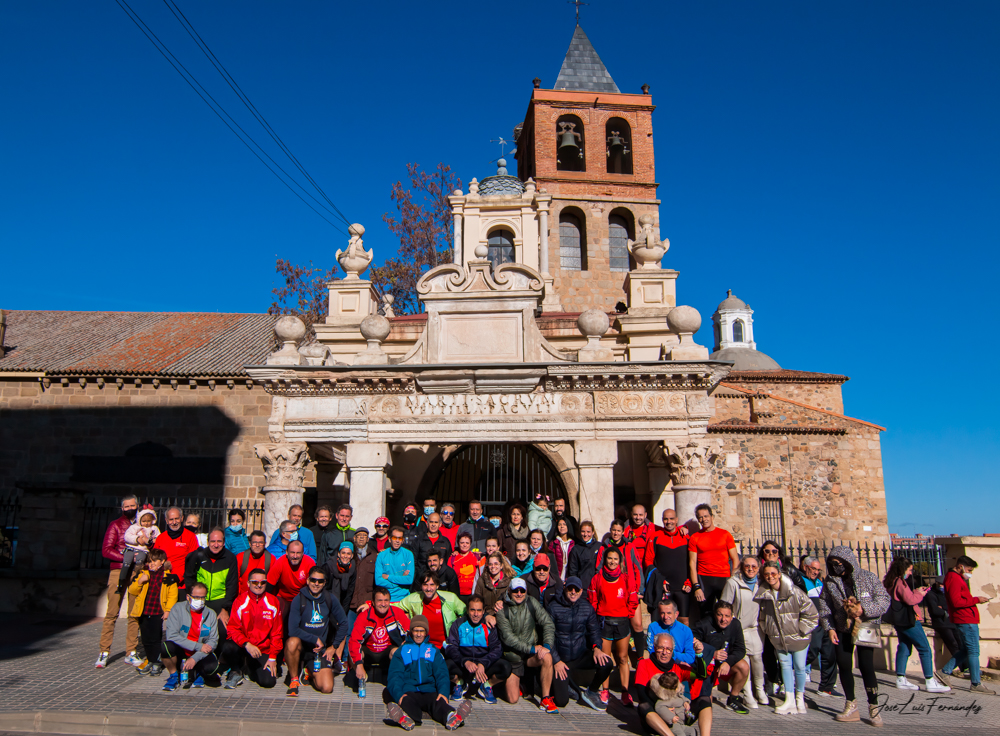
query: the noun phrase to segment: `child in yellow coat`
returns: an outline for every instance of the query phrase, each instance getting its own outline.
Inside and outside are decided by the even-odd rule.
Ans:
[[[163,628],[163,622],[178,599],[178,577],[166,569],[167,556],[163,550],[156,548],[149,551],[149,557],[143,569],[128,587],[128,592],[136,598],[129,615],[138,619],[141,637],[147,658],[138,668],[140,673],[158,676],[163,668],[159,662]]]

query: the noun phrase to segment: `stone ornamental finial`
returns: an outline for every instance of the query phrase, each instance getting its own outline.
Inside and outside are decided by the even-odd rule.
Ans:
[[[362,239],[365,229],[361,224],[356,223],[349,226],[349,232],[351,236],[347,249],[343,251],[338,249],[335,255],[346,275],[344,280],[359,280],[361,275],[369,266],[373,258],[373,250],[365,251]]]
[[[660,262],[669,248],[669,240],[660,240],[657,236],[654,229],[654,218],[647,214],[639,217],[640,231],[636,241],[629,240],[628,249],[638,264],[638,269],[656,270],[661,268]]]
[[[292,315],[286,315],[279,318],[276,322],[273,329],[277,340],[282,343],[281,348],[267,357],[266,364],[271,365],[301,365],[305,361],[297,349],[298,345],[308,332],[306,325],[299,317]]]
[[[391,332],[391,326],[387,318],[378,314],[373,314],[366,317],[360,324],[360,331],[368,344],[367,349],[357,354],[354,361],[354,365],[381,365],[388,364],[389,359],[382,349],[381,344]]]
[[[383,313],[386,318],[393,318],[395,315],[392,305],[394,302],[394,297],[391,293],[387,293],[382,297]]]
[[[580,314],[577,321],[578,330],[588,339],[587,345],[579,350],[578,362],[611,362],[614,358],[613,353],[610,349],[601,347],[601,339],[610,328],[610,320],[606,313],[598,309],[590,309]]]

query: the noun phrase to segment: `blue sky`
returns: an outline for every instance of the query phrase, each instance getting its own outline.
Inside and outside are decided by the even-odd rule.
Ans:
[[[595,2],[582,9],[582,24],[622,91],[652,86],[662,233],[673,244],[663,263],[679,270],[678,301],[698,307],[706,323],[729,287],[755,309],[755,338],[783,367],[848,374],[847,413],[888,427],[882,445],[891,530],[907,534],[1000,532],[996,471],[998,398],[982,382],[999,357],[993,315],[1000,218],[1000,4],[993,2],[721,2]],[[263,311],[271,301],[275,256],[327,266],[346,240],[289,193],[210,112],[112,0],[85,2],[0,3],[0,63],[5,71],[0,125],[0,245],[6,276],[0,306],[7,309]],[[498,151],[489,139],[507,135],[524,116],[534,76],[552,86],[573,31],[573,9],[561,0],[473,3],[177,2],[280,136],[349,218],[364,224],[379,261],[396,248],[381,222],[392,182],[404,176],[406,162],[451,164],[464,180],[490,174]],[[206,87],[262,143],[266,138],[160,0],[134,0],[130,4]]]

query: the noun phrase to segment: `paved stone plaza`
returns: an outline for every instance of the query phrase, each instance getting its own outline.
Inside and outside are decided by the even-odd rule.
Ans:
[[[159,689],[165,679],[140,676],[117,655],[109,668],[101,672],[93,667],[101,623],[91,622],[64,629],[54,622],[4,618],[0,649],[0,727],[4,730],[105,735],[202,733],[211,736],[247,736],[251,734],[309,734],[336,724],[343,735],[397,728],[383,723],[382,687],[372,684],[364,701],[342,687],[340,679],[332,695],[322,695],[304,687],[298,700],[285,697],[283,685],[267,692],[248,682],[235,691],[213,688],[166,693]],[[957,680],[954,692],[935,698],[924,693],[902,693],[889,686],[890,678],[882,672],[885,733],[902,734],[942,733],[995,734],[1000,726],[1000,697],[971,697],[967,681]],[[614,702],[606,715],[572,704],[557,715],[541,714],[532,702],[524,700],[517,705],[488,706],[477,700],[464,730],[505,735],[523,730],[535,733],[640,733],[635,712]],[[768,707],[742,717],[716,707],[715,733],[790,734],[872,733],[868,724],[836,724],[831,717],[843,700],[815,699],[815,684],[806,688],[811,710],[806,716],[775,716]],[[121,622],[113,651],[121,652],[125,628]],[[427,720],[421,730],[444,730]]]

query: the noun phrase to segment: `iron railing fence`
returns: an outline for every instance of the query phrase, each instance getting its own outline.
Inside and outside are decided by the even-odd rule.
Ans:
[[[248,533],[263,528],[264,503],[260,499],[219,499],[184,497],[167,497],[159,496],[139,498],[140,507],[149,503],[157,512],[157,525],[162,532],[166,529],[164,517],[167,509],[173,506],[181,508],[185,516],[197,513],[201,518],[201,531],[206,532],[217,526],[226,527],[229,509],[237,508],[245,513],[245,527]],[[110,569],[110,561],[103,557],[103,541],[108,525],[121,514],[120,499],[115,497],[88,496],[84,503],[81,530],[81,547],[80,570]]]
[[[16,553],[18,530],[18,520],[20,509],[20,498],[16,493],[0,497],[0,568],[6,568],[13,567]]]

